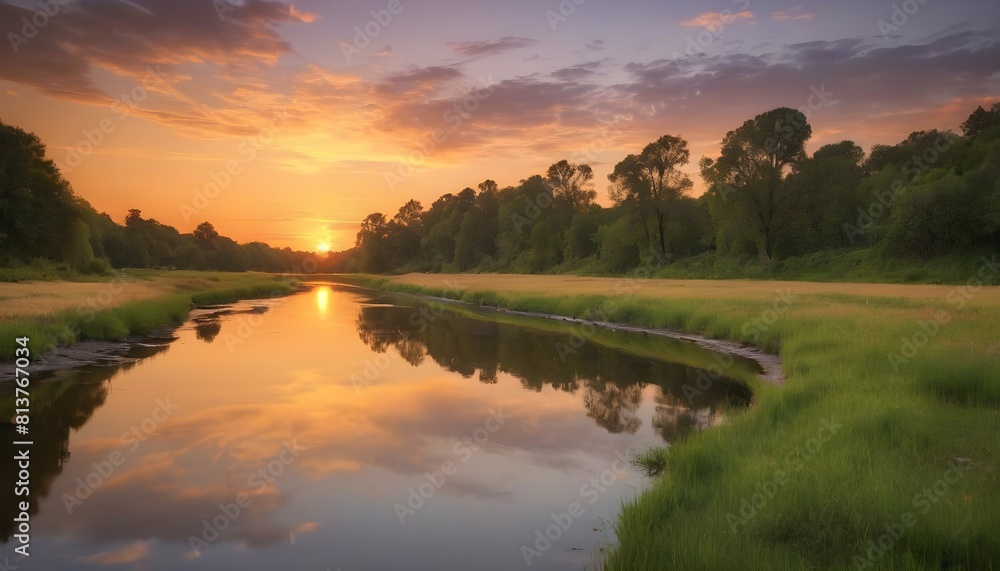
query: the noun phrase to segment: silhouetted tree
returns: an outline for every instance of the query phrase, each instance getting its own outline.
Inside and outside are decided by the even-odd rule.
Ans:
[[[137,209],[130,209],[127,214],[124,220],[124,223],[127,228],[132,228],[138,226],[143,220],[141,216],[141,210]]]
[[[193,236],[198,243],[205,247],[213,245],[220,235],[219,234],[211,223],[207,222],[202,222],[197,226],[193,232]]]
[[[986,111],[982,106],[978,106],[976,109],[960,126],[964,135],[967,137],[974,138],[991,126],[995,119],[991,113]]]
[[[552,190],[554,200],[564,202],[574,211],[578,211],[594,204],[597,194],[593,189],[593,172],[590,166],[586,164],[577,165],[564,159],[551,165],[547,170],[545,179]]]

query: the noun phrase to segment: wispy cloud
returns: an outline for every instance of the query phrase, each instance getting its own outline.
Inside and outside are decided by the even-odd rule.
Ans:
[[[793,20],[810,20],[815,17],[815,13],[805,12],[804,13],[802,5],[798,5],[786,10],[773,11],[770,15],[771,19],[780,21]]]
[[[289,4],[289,19],[293,21],[298,21],[308,23],[313,23],[318,19],[318,15],[314,13],[304,12],[297,10],[293,4]]]
[[[419,93],[430,93],[442,85],[450,81],[460,79],[464,77],[462,73],[452,67],[436,66],[431,66],[410,71],[405,73],[392,75],[385,78],[383,82],[377,86],[378,92],[400,94],[405,93],[411,97]]]
[[[680,26],[693,27],[703,27],[711,30],[715,30],[740,20],[750,21],[754,21],[755,17],[754,13],[750,11],[743,11],[736,13],[725,11],[720,12],[711,11],[700,14],[694,18],[679,22]]]
[[[479,41],[451,42],[447,44],[455,51],[460,54],[468,56],[472,56],[495,55],[509,50],[529,47],[536,44],[537,40],[527,38],[511,36],[507,36],[500,39],[491,41]]]
[[[128,563],[133,563],[148,558],[150,553],[150,546],[148,541],[140,541],[131,544],[119,550],[102,552],[91,556],[79,559],[83,562],[92,565],[114,565]]]
[[[572,81],[592,78],[595,74],[597,69],[601,67],[602,62],[598,61],[594,61],[556,70],[551,74],[553,78],[564,81]]]

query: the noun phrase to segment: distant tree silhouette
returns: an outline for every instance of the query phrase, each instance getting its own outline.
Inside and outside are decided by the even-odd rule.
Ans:
[[[220,236],[212,224],[208,222],[202,222],[197,226],[193,232],[193,237],[203,246],[212,246]]]
[[[423,212],[423,207],[419,201],[411,199],[402,206],[392,220],[398,224],[405,227],[412,227],[420,223]]]
[[[127,214],[124,220],[124,223],[127,228],[137,227],[143,220],[141,216],[141,210],[137,209],[130,209]]]
[[[990,127],[993,120],[991,113],[987,112],[982,106],[978,106],[977,108],[960,126],[965,136],[973,138]]]

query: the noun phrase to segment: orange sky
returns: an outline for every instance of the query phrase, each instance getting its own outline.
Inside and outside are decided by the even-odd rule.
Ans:
[[[998,7],[991,2],[925,3],[904,22],[888,8],[864,2],[787,4],[745,0],[722,1],[712,10],[641,1],[613,5],[586,3],[563,15],[559,3],[522,0],[506,3],[434,1],[310,2],[177,0],[79,1],[40,16],[41,3],[0,1],[0,29],[10,44],[0,48],[0,119],[38,133],[76,192],[120,222],[130,207],[186,233],[206,219],[233,239],[311,250],[324,244],[338,250],[352,245],[359,221],[373,210],[391,214],[411,196],[429,206],[435,198],[491,178],[506,187],[563,158],[592,164],[601,201],[606,203],[606,176],[616,162],[664,133],[680,135],[690,142],[695,193],[702,191],[695,165],[702,155],[714,155],[724,134],[755,114],[781,105],[803,109],[815,132],[809,149],[850,137],[867,149],[874,143],[896,143],[914,129],[955,128],[979,104],[990,105],[1000,93]]]

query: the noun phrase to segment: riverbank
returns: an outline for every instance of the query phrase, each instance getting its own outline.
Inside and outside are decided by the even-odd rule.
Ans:
[[[992,568],[1000,552],[1000,515],[991,506],[1000,505],[996,442],[1000,441],[1000,293],[997,287],[979,287],[977,280],[996,270],[986,263],[959,286],[927,286],[745,281],[645,280],[552,276],[411,274],[398,277],[340,276],[344,281],[388,290],[425,294],[508,309],[654,328],[667,328],[750,345],[780,354],[787,382],[782,386],[755,385],[755,406],[724,425],[696,435],[670,448],[666,470],[647,493],[625,506],[617,524],[620,546],[611,553],[606,569],[731,568],[735,560],[744,568]]]
[[[290,294],[296,290],[298,282],[271,274],[251,272],[239,273],[153,270],[123,270],[102,281],[57,281],[0,283],[0,362],[13,360],[17,337],[28,337],[32,355],[38,356],[59,346],[69,346],[81,340],[116,341],[182,323],[192,307],[231,302],[242,299],[264,298]]]
[[[594,328],[601,328],[610,332],[623,331],[658,336],[693,344],[708,351],[742,358],[754,362],[762,370],[753,377],[780,386],[784,381],[780,356],[772,353],[768,353],[750,345],[688,333],[675,329],[644,327],[584,318],[571,317],[531,311],[523,311],[443,297],[393,290],[397,294],[470,308],[486,309],[507,315],[530,318],[553,320],[561,323],[579,326],[579,330],[574,332],[578,338],[593,338],[598,336]],[[699,363],[684,363],[695,366],[711,366],[711,361],[703,360]],[[748,374],[734,375],[736,379],[748,380]]]

